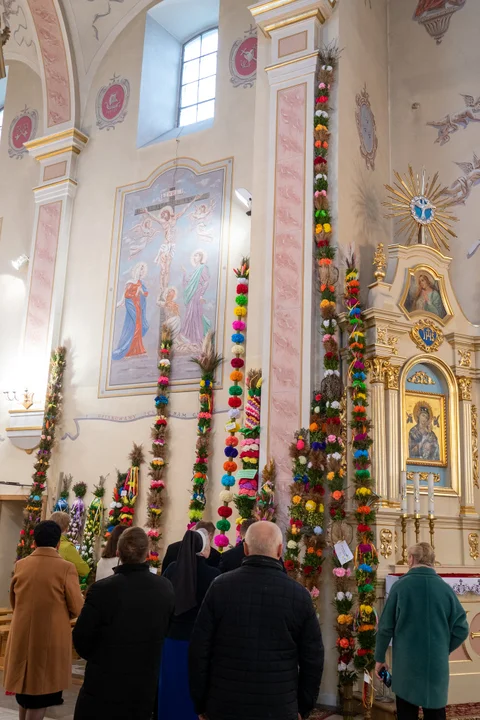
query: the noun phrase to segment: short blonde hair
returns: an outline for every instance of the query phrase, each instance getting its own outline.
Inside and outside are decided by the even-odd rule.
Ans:
[[[415,565],[422,565],[432,567],[435,565],[435,553],[433,547],[429,543],[425,542],[421,542],[412,546],[408,549],[408,556],[413,558]]]
[[[70,517],[68,513],[60,511],[56,511],[51,515],[50,520],[56,523],[60,528],[63,533],[67,531],[70,523]]]

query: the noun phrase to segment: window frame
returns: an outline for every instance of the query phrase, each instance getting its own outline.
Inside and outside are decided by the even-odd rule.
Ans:
[[[178,91],[177,106],[176,128],[182,130],[186,128],[191,127],[204,122],[209,122],[214,120],[214,116],[205,120],[196,120],[195,123],[191,123],[187,125],[180,125],[181,110],[186,109],[182,107],[181,102],[183,84],[182,82],[183,78],[185,61],[184,60],[185,48],[189,43],[197,38],[202,38],[202,36],[214,30],[217,30],[217,40],[219,36],[219,25],[213,25],[213,26],[205,28],[199,32],[197,32],[183,42],[181,46],[181,56]],[[218,42],[216,51],[217,59],[217,63],[215,71],[215,94],[214,101],[216,102],[217,97],[216,90],[217,92],[218,59]],[[184,107],[198,107],[201,103],[198,102],[193,105]],[[202,55],[198,57],[201,59]]]

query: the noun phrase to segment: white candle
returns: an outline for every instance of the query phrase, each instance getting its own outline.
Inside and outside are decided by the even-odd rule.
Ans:
[[[414,514],[419,516],[420,512],[420,475],[417,471],[413,476],[414,490]]]
[[[407,514],[408,510],[407,509],[407,480],[406,471],[401,471],[400,487],[401,509],[401,514]]]
[[[434,474],[429,472],[428,477],[428,513],[430,516],[434,516]]]

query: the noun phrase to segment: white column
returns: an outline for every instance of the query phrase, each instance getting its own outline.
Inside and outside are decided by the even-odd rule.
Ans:
[[[309,424],[313,360],[312,343],[313,293],[314,264],[313,259],[313,209],[314,107],[320,28],[334,5],[328,0],[287,0],[283,2],[267,2],[254,4],[250,9],[262,33],[268,38],[269,124],[268,190],[267,197],[266,270],[264,279],[264,343],[262,355],[264,382],[262,390],[262,419],[261,466],[269,455],[275,458],[277,469],[278,506],[284,521],[289,500],[288,485],[291,481],[291,462],[288,448],[296,430]]]
[[[460,441],[460,456],[461,500],[460,515],[477,515],[474,504],[473,452],[472,447],[472,382],[471,378],[463,377],[457,377],[459,392],[459,419]]]
[[[380,357],[373,357],[366,360],[366,366],[368,373],[368,381],[370,385],[370,415],[372,423],[371,437],[373,441],[372,448],[372,475],[375,481],[375,487],[380,499],[385,501],[388,496],[387,477],[387,448],[386,425],[385,388],[385,377],[388,360]]]
[[[386,398],[386,428],[387,450],[387,503],[397,503],[399,499],[400,463],[400,445],[401,439],[399,430],[400,426],[399,409],[399,374],[400,368],[389,364],[385,374]]]

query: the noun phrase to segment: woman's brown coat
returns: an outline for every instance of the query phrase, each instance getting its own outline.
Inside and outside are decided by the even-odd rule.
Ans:
[[[74,565],[62,559],[54,548],[43,547],[37,549],[28,557],[17,562],[10,589],[10,600],[14,612],[6,650],[4,677],[4,687],[8,692],[35,695],[54,693],[65,689],[71,684],[72,640],[70,619],[79,615],[84,603],[79,586],[78,575]]]

